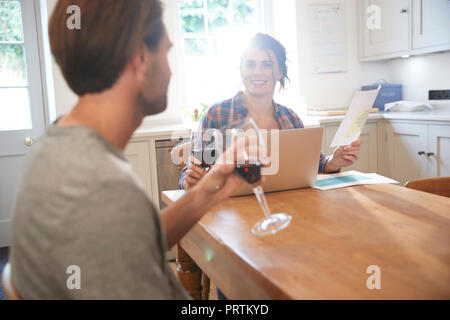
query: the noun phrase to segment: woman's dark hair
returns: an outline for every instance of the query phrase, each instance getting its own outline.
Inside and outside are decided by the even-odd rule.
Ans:
[[[277,60],[277,63],[282,74],[280,80],[281,87],[284,88],[286,80],[289,80],[289,77],[287,75],[287,69],[286,60],[287,62],[286,54],[286,50],[284,46],[277,40],[269,35],[261,33],[257,33],[251,40],[249,45],[244,53],[241,57],[241,69],[245,58],[245,53],[250,49],[254,49],[254,48],[265,51],[270,50],[274,53]]]

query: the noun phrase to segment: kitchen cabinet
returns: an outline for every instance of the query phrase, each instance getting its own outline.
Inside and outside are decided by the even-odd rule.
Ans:
[[[343,171],[354,170],[359,170],[357,171],[372,173],[378,172],[378,147],[377,126],[377,122],[367,123],[362,132],[360,138],[363,142],[363,145],[361,147],[358,161],[352,165],[348,167],[343,168]],[[331,142],[340,124],[330,125],[324,127],[324,134],[322,152],[328,155],[332,154],[335,148],[330,147]]]
[[[149,145],[148,141],[144,140],[145,141],[133,141],[128,144],[124,152],[132,168],[135,173],[140,179],[149,195],[152,195],[152,191],[150,169]]]
[[[389,177],[400,182],[402,184],[409,180],[418,179],[427,177],[426,158],[425,154],[427,150],[427,126],[419,124],[397,123],[385,123],[385,132],[386,144],[384,150],[387,161],[387,168],[385,168],[385,174]]]
[[[386,148],[382,151],[386,152],[387,166],[385,174],[389,177],[398,181],[403,184],[409,180],[441,176],[450,176],[450,125],[441,125],[401,122],[390,122],[385,125]]]
[[[429,47],[436,47],[448,45],[450,42],[450,1],[446,0],[413,0],[413,11],[412,46],[413,49],[423,49]]]
[[[446,0],[364,0],[359,2],[359,38],[360,60],[365,61],[379,60],[400,57],[404,55],[413,55],[450,50],[450,1]]]
[[[390,53],[408,51],[410,47],[410,38],[409,34],[410,26],[410,0],[364,0],[362,5],[364,19],[362,28],[363,32],[362,36],[363,46],[363,57],[372,57]],[[372,25],[370,21],[374,19]],[[379,25],[377,21],[379,18]],[[369,15],[367,12],[369,9]]]
[[[180,173],[176,165],[172,161],[170,154],[174,146],[180,142],[168,139],[166,140],[159,140],[155,142],[156,156],[157,173],[158,183],[158,193],[160,210],[168,206],[162,201],[161,196],[161,192],[168,190],[175,190],[179,188],[178,185]]]
[[[430,125],[428,133],[428,148],[427,153],[428,169],[429,167],[428,174],[429,177],[445,176],[450,176],[450,126],[442,125]]]

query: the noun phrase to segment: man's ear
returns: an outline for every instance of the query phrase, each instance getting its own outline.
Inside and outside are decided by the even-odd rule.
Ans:
[[[152,65],[154,62],[154,57],[150,52],[145,44],[141,44],[136,51],[132,58],[131,64],[136,77],[137,83],[142,84],[147,79],[149,70],[151,70]]]

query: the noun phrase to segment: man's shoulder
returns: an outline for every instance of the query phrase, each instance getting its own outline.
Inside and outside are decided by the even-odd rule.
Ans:
[[[122,151],[114,147],[97,133],[88,128],[62,128],[50,127],[42,137],[40,137],[36,145],[36,149],[30,153],[30,157],[34,160],[38,160],[45,161],[48,170],[59,169],[69,172],[80,170],[81,173],[87,170],[110,170],[119,166],[126,166],[127,161]]]
[[[39,139],[27,158],[22,181],[22,187],[28,189],[38,186],[42,192],[60,195],[70,191],[71,195],[68,199],[82,197],[93,190],[107,186],[117,185],[117,188],[132,188],[138,190],[146,189],[135,175],[130,164],[120,150],[109,150],[113,147],[106,144],[94,135],[81,133],[77,135],[56,132],[51,129]]]

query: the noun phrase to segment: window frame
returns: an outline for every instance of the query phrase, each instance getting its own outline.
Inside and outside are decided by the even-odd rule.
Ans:
[[[4,44],[11,44],[16,42],[23,46],[25,71],[26,75],[26,84],[3,86],[0,88],[25,88],[28,90],[30,114],[31,118],[31,128],[25,128],[10,130],[11,135],[18,134],[21,136],[26,135],[30,135],[35,136],[42,132],[47,123],[45,117],[46,112],[43,94],[44,86],[43,88],[42,61],[42,43],[40,43],[38,34],[39,32],[38,24],[40,17],[37,8],[40,4],[39,0],[32,0],[28,1],[22,0],[15,0],[20,2],[21,12],[23,41],[5,41]],[[21,146],[17,145],[17,147],[9,152],[20,153],[26,150]],[[12,138],[7,136],[4,130],[0,140]]]

